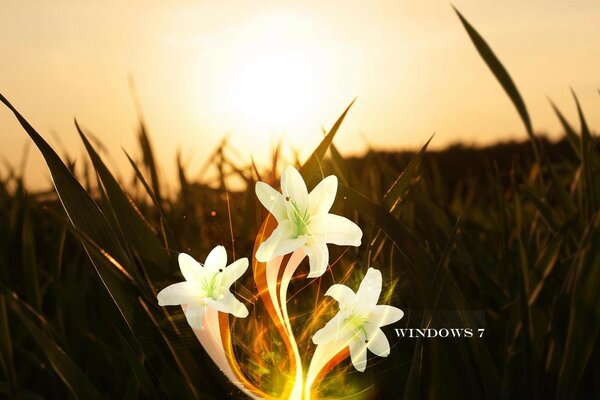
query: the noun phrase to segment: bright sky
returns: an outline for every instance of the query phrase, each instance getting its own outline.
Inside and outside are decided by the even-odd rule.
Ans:
[[[148,1],[2,0],[0,19],[0,90],[53,145],[58,145],[79,158],[82,148],[73,125],[73,116],[106,144],[120,170],[130,173],[121,147],[137,153],[135,139],[136,113],[127,78],[134,76],[144,114],[168,179],[173,176],[175,153],[179,147],[194,172],[226,133],[241,155],[238,165],[247,163],[251,156],[262,162],[280,136],[305,156],[321,139],[321,126],[329,127],[352,99],[359,97],[335,142],[345,154],[361,152],[367,144],[377,148],[417,148],[435,131],[435,147],[459,141],[481,144],[525,135],[516,112],[472,45],[449,3],[444,1],[225,1]],[[550,96],[573,120],[576,116],[568,88],[576,89],[591,127],[600,127],[600,23],[600,3],[596,0],[532,1],[510,0],[499,2],[456,0],[454,4],[487,40],[513,76],[525,99],[536,130],[556,134],[561,130],[547,100]],[[0,109],[0,159],[16,165],[28,138],[5,108]],[[31,148],[27,168],[29,183],[38,186],[49,181],[38,152]],[[6,173],[0,162],[0,174]]]

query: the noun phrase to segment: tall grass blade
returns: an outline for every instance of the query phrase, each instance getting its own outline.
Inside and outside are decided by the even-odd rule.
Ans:
[[[538,145],[535,138],[531,121],[525,104],[517,88],[508,72],[483,38],[464,17],[457,9],[453,7],[455,11],[480,55],[503,88],[511,100],[518,112],[529,136],[537,161],[540,161]]]
[[[175,248],[175,241],[171,229],[170,229],[164,213],[163,208],[158,197],[148,183],[143,174],[135,162],[126,151],[124,151],[136,175],[136,177],[142,184],[146,192],[151,199],[159,214],[160,220],[161,230],[164,246],[168,252]]]
[[[98,206],[64,164],[56,153],[41,136],[21,115],[4,96],[0,94],[0,99],[13,113],[21,125],[39,149],[50,171],[55,188],[71,222],[91,237],[104,249],[125,266],[130,266],[131,263],[120,243],[116,240],[116,236],[110,227],[105,217]]]
[[[7,301],[8,293],[0,293],[0,365],[5,378],[8,384],[7,393],[10,394],[15,394],[17,387],[17,379],[13,357],[13,347],[9,325],[7,306]],[[4,290],[2,287],[0,290]]]
[[[584,180],[584,191],[586,196],[585,207],[584,211],[589,219],[590,214],[598,208],[598,188],[594,179],[594,175],[598,176],[598,171],[600,168],[600,163],[597,157],[597,154],[594,148],[595,144],[593,140],[579,101],[574,91],[572,93],[575,101],[580,122],[581,136],[581,144],[582,164]]]
[[[42,321],[43,317],[39,315],[16,299],[11,299],[11,307],[13,307],[16,315],[46,356],[53,369],[75,397],[81,399],[99,400],[103,398],[96,387],[90,382],[85,374],[79,369],[77,365],[51,337],[34,320]],[[28,315],[35,315],[35,320]]]
[[[392,212],[402,200],[407,190],[410,186],[418,173],[420,165],[427,148],[433,137],[433,135],[422,147],[418,153],[414,156],[406,167],[388,190],[384,197],[388,206],[389,211]]]
[[[109,200],[111,207],[115,214],[116,220],[128,241],[143,261],[151,263],[157,266],[159,270],[166,271],[169,263],[169,255],[159,241],[149,225],[133,202],[125,193],[117,181],[110,172],[75,120],[76,127],[103,185]],[[157,269],[146,269],[151,273]]]
[[[138,137],[140,144],[142,152],[144,164],[147,168],[150,174],[153,189],[156,196],[159,201],[162,199],[159,179],[158,174],[158,170],[149,136],[144,121],[140,121],[140,129]]]
[[[348,112],[356,100],[354,98],[334,124],[328,133],[311,155],[303,165],[300,171],[307,183],[322,175],[321,161],[325,155],[328,149]]]
[[[558,378],[556,395],[560,397],[575,398],[577,393],[577,389],[593,354],[600,332],[600,293],[598,289],[600,285],[600,212],[596,212],[592,217],[587,227],[572,265],[572,271],[576,271],[576,278],[572,291],[570,307],[568,318],[568,331]]]
[[[558,118],[563,128],[568,141],[575,153],[580,159],[582,158],[581,147],[581,140],[574,129],[555,104],[550,100],[550,104]]]

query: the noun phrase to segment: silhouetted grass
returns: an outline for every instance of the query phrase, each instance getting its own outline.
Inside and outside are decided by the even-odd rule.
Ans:
[[[436,398],[593,397],[599,392],[598,379],[600,316],[600,151],[576,100],[577,129],[556,109],[566,134],[564,140],[553,144],[534,135],[526,108],[513,81],[482,37],[460,16],[470,38],[519,111],[529,137],[529,143],[504,144],[477,150],[456,146],[441,152],[383,153],[372,151],[359,158],[344,158],[331,143],[345,113],[301,170],[308,182],[333,172],[342,182],[334,210],[357,221],[365,234],[362,247],[344,252],[333,248],[331,260],[342,257],[322,280],[338,282],[352,265],[361,270],[375,264],[394,285],[387,288],[390,303],[405,310],[406,316],[396,327],[461,327],[486,328],[483,339],[397,339],[392,329],[387,331],[393,345],[391,355],[374,363],[364,374],[350,373],[346,380],[358,383],[344,388],[335,380],[337,393],[369,388],[361,395],[368,398]],[[181,314],[157,306],[156,290],[180,279],[175,256],[181,250],[200,258],[217,243],[226,244],[238,257],[251,254],[257,230],[265,215],[252,190],[257,180],[275,181],[279,162],[276,154],[271,168],[259,171],[252,165],[242,167],[226,156],[226,142],[218,148],[209,162],[216,179],[193,182],[178,158],[178,182],[167,192],[143,122],[139,134],[141,161],[132,161],[133,184],[116,181],[84,131],[78,128],[90,159],[78,161],[90,174],[74,174],[74,160],[63,161],[4,97],[0,98],[13,111],[48,163],[60,201],[53,193],[29,193],[23,184],[23,177],[10,169],[0,179],[0,394],[26,398],[221,398],[238,396],[203,352]],[[290,308],[303,318],[310,318],[310,308],[302,305],[319,298],[318,285],[299,280],[291,283],[289,299],[303,299]],[[257,309],[261,306],[250,276],[237,287],[238,294]],[[249,332],[243,322],[234,322],[237,349],[248,358]],[[234,177],[245,184],[241,190],[228,192],[226,183]],[[246,368],[252,377],[270,373]],[[322,394],[335,392],[325,381]],[[275,331],[271,340],[276,351],[278,345]]]

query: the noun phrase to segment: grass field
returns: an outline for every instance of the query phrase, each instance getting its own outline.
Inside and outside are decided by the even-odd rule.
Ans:
[[[365,373],[356,373],[346,361],[337,366],[321,383],[319,396],[358,398],[595,398],[599,392],[600,328],[600,151],[595,136],[587,124],[576,97],[568,118],[555,109],[566,133],[563,140],[554,144],[535,135],[524,102],[508,73],[479,34],[460,16],[471,41],[514,104],[530,141],[476,149],[455,147],[439,152],[402,153],[367,152],[363,157],[344,158],[331,143],[345,113],[301,169],[310,189],[323,175],[337,174],[340,184],[334,211],[357,222],[364,232],[361,248],[330,248],[333,267],[321,279],[309,281],[301,277],[292,281],[288,297],[303,356],[309,358],[313,349],[309,338],[335,309],[333,302],[322,303],[325,311],[313,320],[315,305],[323,299],[322,287],[341,280],[355,286],[370,264],[380,268],[385,278],[385,299],[407,313],[395,328],[458,327],[485,328],[485,336],[471,339],[397,339],[392,326],[386,330],[393,348],[390,357],[373,360]],[[60,157],[14,108],[14,112],[48,164],[57,192],[31,193],[17,170],[3,169],[0,185],[0,394],[16,398],[243,398],[212,365],[179,311],[157,306],[156,291],[181,279],[176,260],[182,250],[202,260],[214,245],[223,244],[238,257],[252,255],[256,235],[267,214],[253,194],[257,179],[276,185],[282,162],[275,151],[270,168],[237,165],[224,142],[207,162],[211,178],[193,182],[179,161],[179,181],[166,185],[152,151],[151,140],[142,122],[138,134],[141,157],[132,161],[132,181],[117,181],[103,162],[97,146],[79,131],[90,160],[74,160],[67,154]],[[246,375],[272,397],[279,395],[289,370],[282,340],[266,319],[250,272],[235,289],[255,317],[231,322],[233,345]],[[226,190],[232,179],[242,182],[241,190]]]

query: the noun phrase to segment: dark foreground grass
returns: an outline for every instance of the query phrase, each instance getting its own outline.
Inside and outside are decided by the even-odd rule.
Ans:
[[[475,30],[461,17],[471,40],[516,107],[531,141],[471,151],[458,147],[435,153],[390,154],[371,152],[360,158],[343,158],[330,143],[344,116],[337,122],[302,170],[308,182],[333,172],[342,182],[334,211],[354,219],[364,230],[363,246],[356,250],[332,249],[332,260],[342,256],[325,280],[341,280],[350,266],[363,273],[370,264],[379,267],[390,284],[385,290],[391,304],[404,309],[407,315],[395,328],[484,327],[484,336],[470,339],[398,339],[393,329],[386,331],[394,348],[389,358],[374,361],[364,374],[352,373],[333,382],[344,395],[361,390],[364,398],[595,398],[599,388],[600,274],[600,153],[575,97],[576,124],[572,124],[556,109],[565,131],[565,140],[554,145],[535,136],[525,106],[510,76]],[[223,243],[239,257],[250,255],[264,213],[252,191],[257,179],[273,183],[279,162],[275,154],[271,169],[258,171],[254,166],[241,167],[227,155],[226,143],[210,158],[215,180],[192,181],[179,161],[179,180],[166,191],[143,123],[139,133],[142,161],[133,164],[134,184],[117,182],[83,131],[79,130],[90,159],[78,161],[77,174],[67,154],[64,162],[2,96],[2,101],[11,108],[48,163],[57,193],[28,193],[20,174],[8,169],[0,179],[0,394],[22,398],[221,398],[239,396],[213,366],[179,313],[156,306],[156,290],[181,279],[175,260],[180,250],[201,258],[216,244]],[[317,286],[306,289],[304,280],[291,284],[290,299],[303,299],[299,306],[290,305],[301,317],[310,317],[301,304],[319,299]],[[277,353],[250,354],[243,324],[234,323],[237,349],[249,359],[257,357],[277,364]],[[247,277],[236,290],[250,305],[251,313],[261,307],[251,277]],[[246,373],[270,384],[269,370],[257,370],[248,362]],[[234,178],[244,183],[241,191],[227,191],[226,183]],[[324,381],[322,395],[335,393]],[[277,337],[269,338],[277,351]]]

